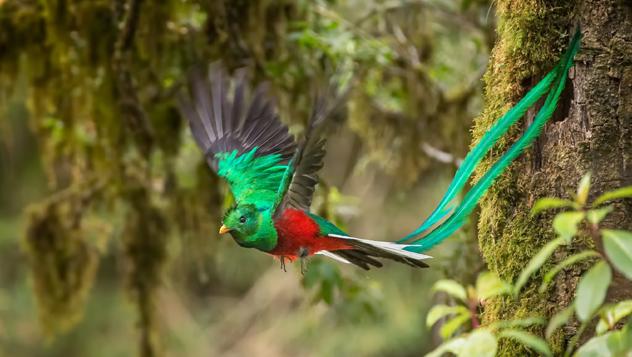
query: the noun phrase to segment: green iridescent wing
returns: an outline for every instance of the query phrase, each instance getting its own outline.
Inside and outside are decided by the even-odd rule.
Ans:
[[[274,201],[281,179],[287,167],[287,162],[295,150],[294,141],[287,128],[280,121],[275,108],[267,96],[265,85],[258,85],[248,101],[244,71],[238,71],[235,77],[233,94],[229,99],[230,84],[224,71],[217,65],[212,65],[208,75],[199,69],[193,70],[190,75],[188,92],[180,98],[180,111],[187,118],[193,135],[198,145],[202,150],[210,167],[220,176],[227,180],[237,203],[252,203],[259,207],[271,206]]]

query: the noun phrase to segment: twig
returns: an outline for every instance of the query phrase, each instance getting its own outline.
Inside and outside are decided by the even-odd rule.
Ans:
[[[451,163],[458,167],[462,164],[463,159],[455,157],[455,156],[447,152],[445,152],[423,141],[420,146],[423,151],[430,157],[440,162],[445,163]]]

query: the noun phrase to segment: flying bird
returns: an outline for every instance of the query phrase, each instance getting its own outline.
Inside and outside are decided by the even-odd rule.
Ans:
[[[428,218],[415,230],[397,242],[376,241],[351,236],[326,219],[310,212],[310,207],[325,153],[326,136],[337,110],[344,100],[344,96],[325,94],[316,98],[304,135],[297,141],[279,119],[276,109],[268,97],[265,84],[260,85],[250,93],[243,71],[237,71],[231,96],[231,81],[219,65],[212,65],[209,73],[198,70],[191,73],[188,93],[180,97],[180,112],[187,118],[194,138],[204,155],[209,166],[229,184],[236,204],[224,214],[219,234],[230,234],[238,245],[248,248],[254,248],[279,258],[284,271],[286,261],[300,260],[304,272],[306,258],[317,254],[367,269],[384,266],[381,260],[386,259],[421,268],[429,266],[423,261],[431,257],[422,253],[444,240],[462,226],[482,196],[492,183],[523,150],[533,142],[555,110],[579,45],[580,34],[577,30],[569,47],[555,67],[512,108],[496,121],[464,159],[442,200]],[[546,99],[531,124],[522,135],[471,188],[458,204],[451,204],[460,193],[480,161],[515,122],[546,93]]]

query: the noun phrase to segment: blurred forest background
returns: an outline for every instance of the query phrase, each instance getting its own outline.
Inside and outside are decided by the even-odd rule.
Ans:
[[[632,8],[626,0],[338,0],[302,1],[193,0],[141,1],[0,0],[0,356],[259,356],[422,355],[442,341],[424,323],[429,307],[450,298],[430,291],[434,281],[445,276],[470,285],[481,270],[489,270],[505,281],[514,281],[530,259],[553,237],[550,214],[531,216],[532,203],[543,196],[571,197],[581,176],[592,171],[591,196],[632,184]],[[269,81],[283,121],[299,136],[304,128],[314,87],[333,73],[354,78],[343,127],[331,137],[313,209],[356,236],[393,241],[414,229],[437,203],[471,144],[555,64],[577,25],[582,29],[582,45],[556,112],[536,143],[511,165],[488,192],[472,222],[433,251],[432,269],[416,270],[394,264],[368,272],[314,257],[304,277],[294,265],[285,274],[270,256],[238,247],[231,239],[219,239],[217,232],[223,211],[233,203],[227,188],[207,167],[176,107],[190,67],[220,60],[230,71],[246,67],[254,83]],[[579,264],[556,275],[553,289],[540,293],[536,279],[527,282],[519,297],[487,298],[479,311],[482,325],[537,315],[551,317],[572,302],[578,280],[589,264]],[[601,224],[607,228],[632,229],[632,201],[613,203],[614,211]],[[480,176],[534,117],[531,109],[480,165]],[[600,240],[581,234],[577,242],[556,252],[552,260],[560,261],[576,250],[602,248]],[[553,353],[560,353],[579,328],[573,321],[549,339]],[[607,299],[616,302],[632,295],[632,286],[615,273]],[[505,339],[498,346],[500,356],[534,354],[525,347]],[[543,336],[542,326],[529,331]]]
[[[377,239],[397,239],[419,224],[436,204],[469,145],[472,119],[481,109],[481,80],[494,39],[495,11],[489,1],[224,1],[169,0],[164,2],[128,1],[17,0],[0,2],[0,160],[0,355],[12,356],[249,355],[419,355],[437,343],[425,327],[425,313],[432,302],[429,286],[444,273],[472,280],[481,265],[471,230],[460,233],[434,253],[433,268],[422,271],[392,264],[370,273],[314,257],[304,278],[295,265],[284,274],[274,259],[216,235],[222,212],[231,203],[227,188],[207,167],[177,109],[177,96],[192,65],[220,60],[231,70],[247,66],[254,81],[270,81],[283,121],[298,135],[306,122],[315,80],[332,68],[357,77],[347,108],[348,120],[329,142],[326,163],[313,209],[357,235]]]
[[[512,280],[532,255],[550,236],[550,222],[540,219],[536,225],[528,213],[534,198],[568,193],[585,171],[594,170],[596,190],[619,187],[632,175],[617,168],[631,166],[630,120],[624,122],[632,106],[619,89],[632,82],[629,55],[616,47],[630,32],[629,12],[620,11],[623,1],[598,1],[372,0],[208,0],[140,1],[0,0],[0,356],[201,356],[422,355],[441,341],[425,327],[425,313],[435,301],[429,287],[443,275],[470,284],[485,265],[505,279]],[[232,203],[227,188],[207,167],[177,109],[177,99],[190,66],[219,60],[231,70],[247,67],[254,82],[269,81],[283,121],[299,136],[305,126],[314,84],[335,69],[340,73],[353,73],[356,79],[347,105],[347,122],[331,139],[313,209],[359,237],[393,240],[413,230],[437,203],[471,143],[554,64],[567,43],[568,33],[579,21],[585,31],[584,50],[559,115],[532,152],[513,166],[484,200],[478,225],[471,224],[433,251],[432,269],[418,270],[392,264],[370,273],[314,257],[304,277],[294,265],[285,274],[274,259],[216,235],[223,210]],[[525,298],[515,304],[489,303],[485,310],[487,321],[537,310],[550,316],[568,297],[580,273],[561,277],[571,282],[543,298],[529,285]],[[618,228],[632,223],[624,214],[618,217]],[[505,140],[493,154],[498,156],[507,145]]]

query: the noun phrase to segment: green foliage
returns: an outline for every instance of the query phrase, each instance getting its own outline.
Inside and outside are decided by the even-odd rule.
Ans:
[[[604,207],[595,209],[591,209],[586,212],[586,215],[588,220],[593,226],[597,226],[601,220],[611,212],[612,212],[613,208],[612,206],[606,206]]]
[[[515,284],[513,291],[513,295],[518,295],[521,289],[532,275],[541,268],[541,267],[548,259],[553,253],[555,249],[564,244],[565,240],[560,237],[548,243],[531,259],[527,265],[524,270],[522,270]]]
[[[465,288],[457,282],[453,280],[447,280],[443,279],[445,280],[440,280],[434,284],[433,289],[435,291],[443,291],[449,295],[459,299],[464,302],[467,300],[467,294]]]
[[[632,280],[632,233],[630,232],[619,230],[602,230],[603,238],[603,242],[606,253],[614,267],[627,277],[628,279]]]
[[[310,263],[309,267],[305,273],[302,282],[303,286],[313,294],[312,302],[317,303],[321,301],[332,307],[333,311],[338,319],[355,321],[368,320],[374,320],[379,318],[382,312],[379,306],[382,302],[382,297],[378,290],[375,286],[366,286],[359,280],[352,277],[344,276],[341,272],[339,267],[334,263],[321,260],[316,260]]]
[[[593,337],[576,351],[576,356],[622,355],[632,353],[631,319],[623,328],[617,329],[621,322],[632,314],[632,300],[625,300],[612,305],[604,305],[607,291],[612,281],[612,266],[631,279],[632,265],[632,233],[620,230],[600,229],[600,222],[613,210],[610,206],[595,208],[603,199],[589,204],[590,175],[586,175],[581,179],[574,201],[562,199],[544,198],[535,203],[532,214],[536,214],[549,209],[569,208],[575,210],[558,213],[553,220],[553,225],[558,237],[548,243],[534,255],[513,284],[504,282],[488,272],[480,275],[475,294],[463,298],[464,287],[452,280],[441,281],[442,290],[458,298],[463,305],[449,306],[441,305],[432,309],[427,321],[430,326],[451,315],[457,315],[446,319],[444,327],[450,324],[450,331],[457,331],[451,327],[463,321],[456,319],[470,313],[466,320],[472,320],[472,331],[447,339],[451,334],[441,334],[447,341],[428,355],[437,356],[450,351],[458,356],[470,355],[464,347],[472,337],[487,339],[488,349],[479,353],[496,353],[499,339],[507,337],[544,356],[553,356],[551,342],[556,330],[567,324],[572,324],[574,314],[581,324],[577,333],[567,345],[565,356],[575,352],[577,342],[595,317],[600,317]],[[583,233],[581,228],[586,220],[591,234],[599,234],[603,239],[606,256],[589,249],[570,255],[544,273],[539,291],[544,292],[562,270],[589,259],[597,259],[596,263],[582,275],[577,286],[573,302],[550,318],[545,333],[546,340],[526,330],[531,326],[545,324],[546,320],[537,317],[520,320],[499,320],[480,328],[478,324],[478,310],[484,310],[485,305],[480,306],[477,297],[488,297],[511,293],[514,298],[519,297],[522,289],[528,281],[549,265],[549,261],[560,246],[572,246],[578,235]],[[607,193],[600,197],[625,197]]]
[[[444,355],[445,353],[450,352],[458,356],[466,356],[470,355],[483,356],[495,356],[497,349],[497,339],[492,332],[482,328],[476,330],[471,333],[464,336],[449,340],[430,353],[425,356],[430,357],[439,357]]]
[[[632,300],[625,300],[609,306],[606,306],[602,309],[601,309],[599,322],[596,328],[596,333],[600,335],[611,329],[615,328],[616,324],[622,319],[632,314]]]
[[[583,275],[577,287],[575,306],[576,313],[580,321],[586,321],[590,319],[596,311],[603,303],[606,295],[607,289],[610,284],[612,275],[611,269],[604,261],[600,261]]]
[[[571,238],[577,234],[578,224],[583,220],[585,216],[584,212],[562,212],[555,217],[553,221],[553,227],[555,231],[565,243],[569,242]]]
[[[629,322],[623,329],[607,333],[593,338],[577,350],[576,357],[587,357],[610,356],[628,356],[632,350],[632,327]]]
[[[581,179],[577,189],[577,194],[575,198],[575,202],[581,207],[585,205],[588,198],[590,187],[591,174],[590,173],[586,173]]]
[[[538,200],[534,205],[531,211],[531,215],[534,216],[545,210],[548,210],[556,208],[560,208],[575,207],[576,205],[574,202],[569,200],[551,197],[546,197]]]
[[[557,313],[551,318],[545,332],[546,339],[550,339],[554,332],[559,328],[564,325],[568,323],[568,322],[572,317],[574,313],[575,308],[572,304]]]
[[[632,197],[632,186],[628,186],[619,189],[607,192],[600,196],[594,201],[593,205],[598,206],[608,201],[621,199],[624,198]]]
[[[431,326],[441,319],[453,314],[460,315],[467,315],[469,319],[469,310],[465,307],[461,305],[450,306],[446,305],[434,305],[430,310],[427,315],[426,322],[427,326]]]
[[[502,280],[496,275],[490,272],[483,272],[477,277],[476,284],[476,295],[479,300],[485,300],[492,297],[510,294],[512,286],[506,282]]]
[[[585,259],[601,256],[598,252],[591,250],[587,250],[582,252],[572,255],[564,259],[564,260],[557,264],[545,274],[544,278],[539,290],[540,292],[544,292],[555,276],[564,269],[573,265]]]
[[[532,334],[526,332],[522,330],[514,329],[505,329],[499,333],[499,338],[508,338],[513,339],[517,341],[523,345],[532,349],[543,355],[548,356],[552,356],[551,348],[547,345],[546,341]]]

